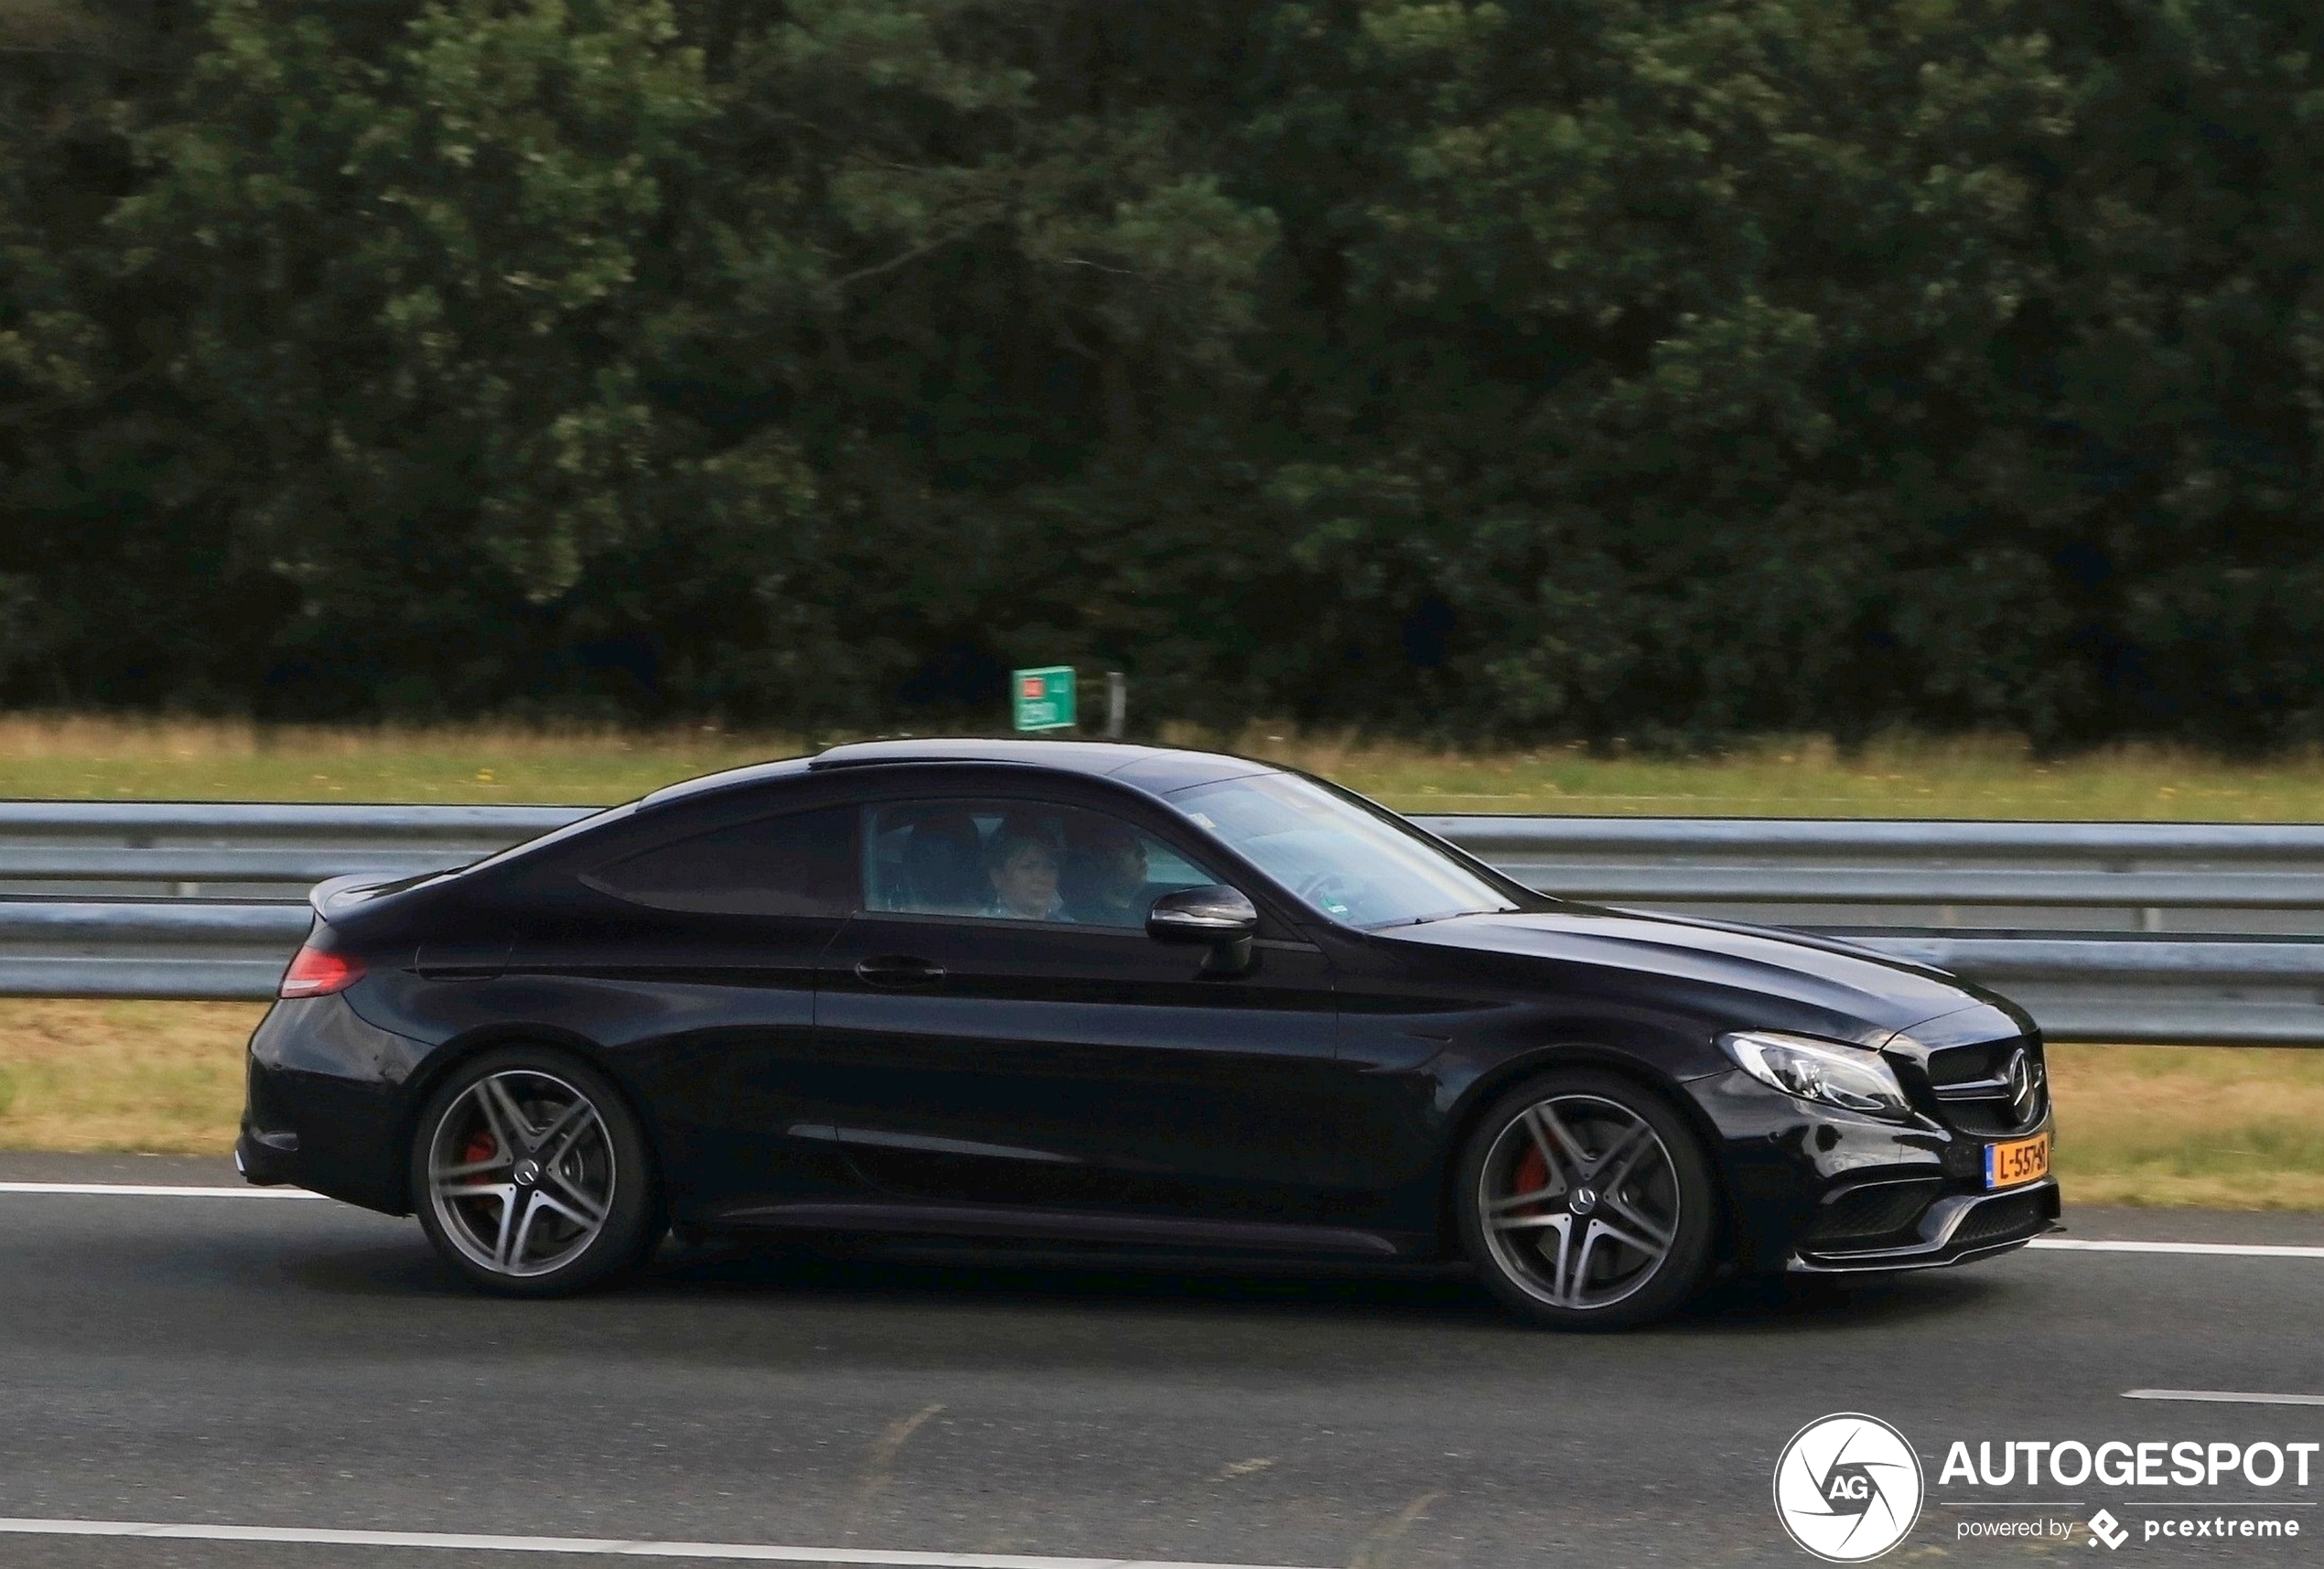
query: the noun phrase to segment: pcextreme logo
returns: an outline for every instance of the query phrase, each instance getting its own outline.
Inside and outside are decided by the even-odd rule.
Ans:
[[[1901,1542],[1916,1522],[1923,1501],[1924,1479],[1919,1456],[1899,1432],[1883,1421],[1859,1413],[1834,1413],[1813,1422],[1795,1434],[1783,1448],[1774,1472],[1774,1500],[1779,1517],[1791,1538],[1807,1553],[1831,1563],[1855,1564],[1878,1557]]]

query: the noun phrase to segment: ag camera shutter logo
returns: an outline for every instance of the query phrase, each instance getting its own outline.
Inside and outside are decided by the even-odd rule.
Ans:
[[[1900,1433],[1883,1421],[1859,1413],[1834,1413],[1806,1425],[1789,1441],[1779,1458],[1774,1475],[1774,1500],[1779,1517],[1795,1542],[1815,1557],[1833,1563],[1862,1563],[1884,1554],[1905,1538],[1917,1520],[1925,1494],[1921,1459]]]

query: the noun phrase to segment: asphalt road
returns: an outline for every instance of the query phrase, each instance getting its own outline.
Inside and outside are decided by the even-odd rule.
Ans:
[[[2044,1251],[1842,1295],[1729,1290],[1675,1325],[1618,1337],[1568,1338],[1516,1327],[1465,1282],[1114,1272],[991,1257],[943,1263],[668,1255],[633,1288],[567,1303],[508,1304],[471,1295],[436,1267],[415,1225],[317,1201],[0,1192],[0,1517],[790,1545],[861,1553],[874,1549],[1315,1567],[1809,1564],[1776,1521],[1769,1478],[1786,1438],[1824,1413],[1860,1410],[1896,1424],[1924,1458],[1931,1501],[1890,1562],[2324,1563],[2324,1463],[2307,1487],[1973,1487],[1938,1478],[1953,1440],[2324,1440],[2324,1406],[2128,1401],[2134,1388],[2324,1394],[2323,1258]],[[511,1550],[29,1535],[0,1529],[0,1564],[8,1567],[609,1564],[607,1556],[533,1557]],[[2071,1235],[2324,1245],[2324,1218],[2083,1212]],[[218,1183],[214,1163],[0,1155],[0,1181]],[[2134,1532],[2118,1553],[2066,1541],[1961,1540],[1963,1521],[2084,1520],[2103,1505]],[[2300,1541],[2142,1540],[2149,1518],[2300,1519]]]

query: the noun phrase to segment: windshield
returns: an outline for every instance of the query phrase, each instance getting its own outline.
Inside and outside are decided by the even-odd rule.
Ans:
[[[1363,927],[1404,924],[1462,913],[1512,910],[1521,908],[1502,890],[1393,817],[1308,779],[1286,774],[1261,774],[1181,790],[1167,797],[1172,806],[1277,880],[1315,910],[1335,920]]]

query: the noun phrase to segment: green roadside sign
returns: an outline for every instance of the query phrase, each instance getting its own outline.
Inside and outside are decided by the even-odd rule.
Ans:
[[[1047,667],[1013,671],[1014,726],[1018,732],[1070,728],[1077,723],[1075,674],[1071,667]]]

